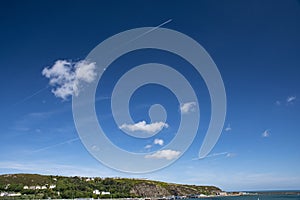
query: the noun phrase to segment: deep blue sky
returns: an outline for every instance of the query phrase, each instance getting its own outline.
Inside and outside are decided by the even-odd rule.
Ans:
[[[54,1],[1,1],[0,6],[0,65],[1,69],[0,88],[1,93],[0,108],[0,173],[17,173],[21,172],[70,175],[140,177],[180,183],[217,185],[225,190],[300,189],[300,148],[299,143],[300,87],[300,1],[219,1]],[[78,137],[72,117],[71,100],[63,101],[52,94],[47,79],[42,74],[42,69],[53,65],[56,60],[63,59],[77,61],[85,58],[90,51],[101,42],[110,36],[129,29],[148,26],[154,27],[172,18],[172,21],[164,26],[181,32],[191,37],[201,44],[213,58],[223,78],[227,95],[227,115],[224,130],[217,144],[207,159],[195,160],[210,118],[209,99],[204,83],[200,80],[198,96],[201,109],[201,125],[196,139],[185,155],[171,166],[160,171],[139,176],[117,172],[106,167],[94,159],[85,149]],[[114,64],[133,65],[137,63],[144,63],[152,59],[174,65],[184,62],[171,55],[159,55],[162,51],[136,52],[118,60]],[[153,88],[149,87],[142,91],[137,91],[133,107],[133,114],[139,121],[146,112],[139,105],[149,104],[153,101],[161,101],[167,105],[176,105],[172,95],[160,88],[153,89],[161,92],[161,99],[149,100],[154,93],[148,92]],[[110,139],[123,148],[138,152],[142,150],[144,143],[133,147],[130,141],[123,142],[120,138],[111,134]],[[104,98],[102,105],[100,100],[95,106],[106,110],[109,101]],[[193,82],[201,78],[188,71],[185,76]],[[178,118],[174,117],[170,118],[170,128],[167,132],[172,132]],[[112,122],[105,125],[107,130],[116,130]],[[108,72],[107,79],[121,72]],[[106,114],[98,111],[99,118]],[[231,131],[224,131],[230,125]],[[165,143],[172,138],[165,137]]]

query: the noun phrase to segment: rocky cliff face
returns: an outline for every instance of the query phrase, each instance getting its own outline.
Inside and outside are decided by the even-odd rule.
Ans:
[[[209,194],[216,193],[222,191],[218,188],[213,186],[202,186],[188,185],[174,184],[170,184],[158,182],[154,182],[148,181],[150,182],[143,182],[135,184],[131,189],[130,192],[133,195],[143,197],[156,197],[173,196],[171,195],[178,196],[186,196],[194,194]]]
[[[165,188],[155,184],[149,183],[140,183],[135,185],[134,185],[131,190],[130,193],[136,196],[149,197],[157,197],[168,196],[170,195],[169,191]]]

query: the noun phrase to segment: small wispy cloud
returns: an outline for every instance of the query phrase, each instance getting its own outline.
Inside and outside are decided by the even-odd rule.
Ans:
[[[287,97],[286,101],[288,104],[292,103],[296,100],[296,96],[290,96],[288,97]]]
[[[231,125],[229,123],[226,128],[224,130],[227,132],[232,130]]]
[[[161,150],[149,155],[146,155],[145,158],[154,159],[162,159],[171,160],[177,158],[180,154],[182,152],[169,149],[165,149],[167,150]]]
[[[222,157],[231,158],[236,156],[236,153],[228,152],[220,152],[218,153],[213,153],[206,156],[205,158]],[[195,160],[199,160],[203,158],[194,158],[196,159],[192,159]]]
[[[95,80],[96,76],[95,68],[96,70],[96,64],[83,60],[77,62],[73,62],[65,60],[57,60],[53,66],[49,67],[43,69],[42,73],[45,77],[50,79],[49,84],[53,87],[52,92],[57,97],[61,98],[65,100],[70,96],[74,95],[78,95],[80,91],[80,86],[83,82],[90,83]]]
[[[13,126],[11,127],[10,128],[15,131],[22,132],[33,131],[37,132],[36,129],[40,129],[39,124],[43,121],[48,120],[51,116],[55,114],[56,111],[49,111],[47,112],[34,112],[26,114],[19,119],[18,119],[15,121]]]
[[[231,158],[236,156],[238,154],[234,153],[228,153],[227,152],[226,157]]]
[[[280,101],[280,100],[275,101],[275,105],[280,106],[285,103],[286,105],[290,105],[294,103],[296,100],[297,99],[296,96],[289,96],[284,100]]]
[[[270,130],[268,129],[266,130],[262,133],[262,137],[264,137],[265,138],[270,136]]]
[[[208,154],[210,155],[206,156],[207,158],[210,157],[225,156],[226,156],[226,158],[229,153],[227,152],[220,152],[218,153]]]
[[[144,121],[142,121],[135,124],[123,124],[120,126],[119,127],[120,129],[125,130],[132,132],[140,131],[143,132],[150,133],[154,133],[164,128],[168,128],[170,126],[166,123],[162,122],[156,122],[148,124]]]
[[[163,146],[164,144],[164,140],[162,139],[156,139],[153,141],[153,145],[151,144],[149,144],[144,147],[145,149],[149,149],[153,147],[155,145]]]
[[[162,146],[163,146],[164,142],[164,140],[160,139],[156,139],[154,140],[154,144],[156,144]]]
[[[188,103],[184,103],[180,105],[180,111],[185,114],[192,112],[194,112],[196,109],[196,104],[197,106],[196,102],[186,102]]]

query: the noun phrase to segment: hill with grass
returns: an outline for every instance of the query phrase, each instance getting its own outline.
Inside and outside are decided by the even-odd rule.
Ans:
[[[71,177],[46,175],[30,174],[9,174],[7,175],[0,175],[0,191],[3,196],[8,196],[11,194],[17,194],[19,198],[93,198],[126,198],[147,197],[158,198],[172,196],[186,196],[203,194],[208,195],[215,194],[221,191],[218,187],[212,186],[203,186],[179,184],[169,183],[157,181],[140,179],[118,178],[81,177],[77,176]]]

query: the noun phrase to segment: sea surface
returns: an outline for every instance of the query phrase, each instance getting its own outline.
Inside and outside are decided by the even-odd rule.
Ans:
[[[222,197],[217,197],[203,198],[197,200],[259,200],[257,199],[262,200],[300,200],[300,195],[253,195],[249,196],[240,196]],[[196,200],[194,199],[188,199],[191,200]]]

